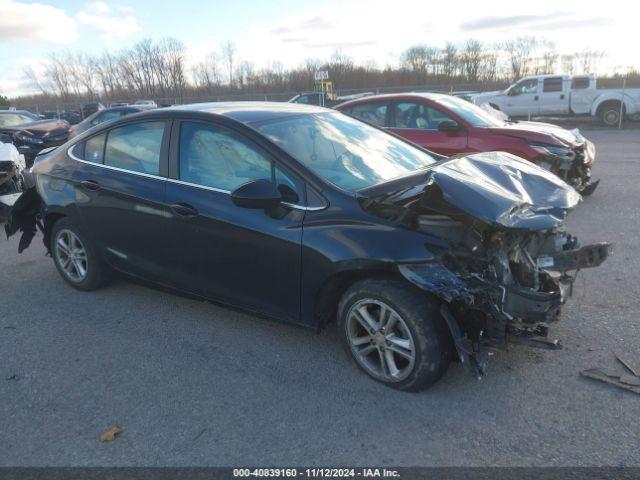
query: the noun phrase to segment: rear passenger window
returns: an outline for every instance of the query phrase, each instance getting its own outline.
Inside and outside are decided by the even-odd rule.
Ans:
[[[159,175],[159,166],[165,122],[146,122],[142,123],[132,124],[110,130],[108,134],[104,156],[104,165],[142,173]]]
[[[90,162],[97,163],[102,163],[103,159],[104,147],[106,135],[105,133],[92,137],[85,142],[83,159]]]
[[[573,90],[586,89],[589,87],[589,77],[573,77],[571,87]]]
[[[453,121],[451,118],[438,110],[428,105],[411,102],[402,102],[395,105],[395,128],[430,130],[437,130],[440,123],[444,121]]]
[[[378,103],[366,103],[352,107],[349,111],[350,114],[366,122],[377,126],[384,127],[385,125],[385,120],[387,109],[387,105]]]
[[[563,80],[562,77],[553,77],[549,78],[545,78],[543,81],[543,92],[558,92],[562,91]]]

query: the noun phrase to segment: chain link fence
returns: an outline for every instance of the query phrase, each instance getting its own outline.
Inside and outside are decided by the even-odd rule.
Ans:
[[[140,100],[152,100],[161,106],[197,103],[231,101],[262,101],[285,102],[301,92],[297,91],[267,92],[266,93],[252,92],[213,94],[200,93],[196,94],[179,96],[140,98]],[[505,89],[509,84],[502,82],[493,83],[413,85],[386,86],[371,88],[345,88],[336,90],[337,96],[344,96],[368,92],[376,94],[408,92],[434,92],[445,93],[465,91],[471,91],[478,92]],[[27,110],[37,114],[52,114],[59,115],[64,112],[76,111],[82,113],[82,107],[88,103],[101,102],[106,108],[113,103],[122,103],[114,101],[90,100],[67,102],[53,100],[34,102],[17,100],[13,102],[17,109]],[[130,100],[131,104],[136,100]],[[123,99],[123,103],[127,101]]]

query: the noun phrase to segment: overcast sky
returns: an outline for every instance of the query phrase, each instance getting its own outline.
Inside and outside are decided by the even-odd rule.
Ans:
[[[638,10],[633,1],[609,0],[605,2],[538,0],[528,2],[499,0],[432,2],[425,0],[349,0],[341,1],[319,0],[212,0],[88,2],[75,0],[29,2],[14,0],[0,0],[0,93],[11,96],[29,91],[22,78],[24,66],[35,66],[50,51],[78,50],[94,53],[126,47],[143,38],[176,37],[187,45],[189,62],[199,61],[208,51],[218,51],[220,44],[228,39],[236,43],[238,59],[251,61],[259,68],[277,60],[286,67],[296,66],[308,58],[328,59],[337,49],[360,62],[374,61],[380,67],[396,63],[401,52],[410,45],[420,43],[443,47],[447,41],[460,42],[472,37],[487,42],[498,42],[521,35],[534,35],[554,41],[560,53],[570,53],[588,48],[607,51],[605,68],[620,70],[633,65],[640,66],[640,50],[638,46]]]

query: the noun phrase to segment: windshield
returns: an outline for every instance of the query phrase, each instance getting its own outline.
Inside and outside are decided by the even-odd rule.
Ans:
[[[324,113],[320,114],[309,114],[253,124],[258,130],[319,176],[345,190],[354,191],[402,176],[435,163],[436,159],[425,152],[380,130],[340,113]]]
[[[437,102],[449,109],[458,116],[461,117],[472,126],[481,127],[499,127],[504,126],[505,122],[489,113],[481,108],[465,100],[451,96],[449,97],[442,97],[437,99]]]
[[[0,127],[11,127],[28,123],[30,123],[37,120],[37,118],[30,116],[26,114],[18,113],[0,113]]]

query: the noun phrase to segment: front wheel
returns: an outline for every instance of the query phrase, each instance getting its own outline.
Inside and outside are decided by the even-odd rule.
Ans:
[[[57,269],[64,280],[76,289],[87,291],[99,288],[104,282],[104,278],[102,266],[94,249],[82,231],[67,218],[62,218],[53,225],[51,236],[51,252]]]
[[[452,358],[453,348],[450,334],[439,312],[439,303],[401,281],[382,279],[370,279],[355,283],[343,296],[338,308],[338,325],[339,333],[345,347],[362,370],[377,381],[394,388],[409,391],[417,391],[431,386],[443,376]]]

